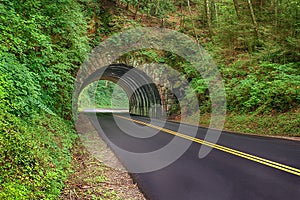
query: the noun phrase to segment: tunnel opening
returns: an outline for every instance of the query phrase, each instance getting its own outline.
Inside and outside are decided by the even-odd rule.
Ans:
[[[107,111],[114,110],[122,112],[129,112],[129,100],[127,95],[125,91],[118,85],[111,81],[107,80],[101,80],[97,81],[94,81],[84,88],[79,97],[78,103],[78,107],[80,111],[90,110],[94,108],[100,112],[100,111],[104,112]]]
[[[128,110],[130,114],[135,115],[153,117],[160,118],[163,116],[163,112],[160,95],[156,85],[148,75],[142,71],[134,67],[123,64],[113,64],[108,66],[96,70],[84,80],[83,84],[81,85],[80,94],[84,92],[89,85],[93,83],[99,83],[99,81],[106,81],[111,82],[119,86],[125,93],[127,97],[128,102]],[[93,99],[95,99],[99,93],[97,93],[97,87],[96,91],[93,95]],[[112,99],[116,96],[112,95]],[[115,101],[116,99],[111,100]]]

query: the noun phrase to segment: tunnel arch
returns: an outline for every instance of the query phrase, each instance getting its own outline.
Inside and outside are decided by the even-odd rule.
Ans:
[[[87,86],[91,83],[100,80],[106,80],[111,81],[120,86],[124,90],[127,95],[129,102],[129,113],[142,116],[146,116],[160,118],[162,115],[162,111],[160,94],[155,84],[149,76],[142,71],[138,69],[128,65],[122,64],[112,64],[107,66],[97,69],[84,80],[79,90],[80,92]]]

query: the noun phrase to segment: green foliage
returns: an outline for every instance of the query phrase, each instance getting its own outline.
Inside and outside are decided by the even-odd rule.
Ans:
[[[119,86],[112,82],[108,81],[99,81],[97,85],[95,99],[97,106],[102,107],[106,107],[119,108],[128,109],[129,105],[129,101],[127,95],[123,89]]]
[[[230,111],[242,113],[249,112],[258,113],[281,112],[288,112],[299,106],[299,76],[299,51],[299,18],[300,6],[299,1],[262,1],[259,3],[256,1],[251,1],[258,26],[258,34],[256,33],[248,4],[237,1],[239,7],[235,9],[234,1],[226,0],[220,1],[210,1],[210,6],[213,30],[211,40],[204,40],[204,46],[208,47],[215,60],[220,66],[219,68],[224,78],[227,95],[227,106]],[[192,75],[192,82],[201,102],[204,102],[205,92],[205,85],[199,76]],[[191,18],[207,21],[206,12],[192,14]],[[201,1],[196,3],[198,7],[194,6],[194,8],[205,10],[205,2]],[[188,74],[195,74],[189,71],[189,67],[184,66],[185,70]],[[204,38],[200,34],[198,38]]]
[[[101,80],[100,81],[92,83],[83,90],[79,98],[79,105],[80,109],[97,107],[95,108],[107,108],[124,109],[128,109],[129,105],[129,101],[127,95],[123,89],[121,87],[114,83],[109,81]]]
[[[257,27],[254,25],[249,6],[246,1],[237,1],[236,8],[233,0],[224,0],[220,1],[208,1],[211,14],[212,31],[208,34],[204,29],[209,27],[204,26],[207,21],[206,9],[205,1],[195,1],[192,5],[192,12],[187,16],[190,20],[186,20],[184,31],[191,35],[197,34],[198,38],[202,38],[205,47],[209,41],[214,45],[213,50],[215,54],[222,55],[219,61],[228,64],[236,61],[238,55],[243,54],[248,54],[255,55],[256,58],[266,62],[278,63],[283,64],[295,62],[299,62],[300,57],[299,34],[300,26],[299,21],[300,5],[299,1],[251,1],[257,23]],[[192,20],[197,25],[193,26]],[[188,10],[185,5],[184,9]],[[190,32],[194,29],[193,33]]]
[[[167,0],[163,1],[159,0],[121,0],[121,2],[127,4],[127,5],[131,5],[136,9],[136,13],[138,10],[139,12],[144,13],[148,16],[153,16],[161,18],[167,18],[168,14],[175,11],[176,10],[175,5],[175,1],[173,0]]]
[[[87,19],[84,15],[82,6],[75,0],[57,1],[42,1],[38,0],[21,2],[17,1],[1,1],[0,8],[1,17],[0,20],[0,30],[3,34],[0,47],[1,59],[6,60],[6,65],[14,71],[17,67],[21,72],[21,66],[31,73],[31,79],[35,80],[35,87],[39,89],[39,102],[63,117],[70,118],[71,100],[73,77],[76,71],[77,66],[81,64],[90,49],[86,33],[88,28]],[[30,98],[36,99],[35,96]]]
[[[296,137],[300,135],[300,114],[299,109],[294,112],[290,112],[282,113],[258,115],[251,113],[236,113],[238,112],[227,113],[226,120],[224,125],[224,129],[236,132],[245,133],[249,134],[249,133],[262,135],[279,136],[296,136]],[[202,114],[200,117],[200,124],[203,126],[209,126],[211,118],[210,114]]]
[[[0,61],[0,81],[1,85],[0,92],[1,107],[7,111],[19,117],[28,117],[34,115],[40,111],[44,111],[50,114],[55,115],[53,111],[46,106],[41,98],[41,89],[38,82],[34,78],[36,75],[27,69],[24,64],[19,63],[14,55],[7,53],[3,53],[4,57]]]
[[[241,79],[233,78],[227,83],[227,96],[228,106],[230,110],[238,112],[255,112],[257,113],[273,111],[279,112],[291,110],[292,108],[297,107],[300,103],[300,87],[299,89],[300,79],[299,63],[294,63],[283,65],[268,63],[263,63],[257,67],[254,67],[248,75]]]
[[[11,199],[26,200],[30,195],[30,191],[26,188],[27,187],[16,182],[11,182],[9,183],[4,183],[2,187],[3,187],[3,191],[1,192],[0,193],[0,199],[4,199],[13,200]]]
[[[69,149],[76,137],[73,130],[70,122],[64,121],[57,117],[43,115],[28,122],[23,121],[4,111],[0,117],[0,147],[1,151],[0,156],[0,172],[0,199],[52,199],[59,195],[63,185],[63,181],[67,176],[71,158],[69,153]]]
[[[299,136],[300,132],[299,119],[299,112],[297,113],[288,113],[273,115],[264,115],[266,116],[258,115],[240,114],[236,114],[232,113],[227,117],[227,121],[224,128],[234,131],[241,132],[245,132],[255,134],[273,135],[283,136],[281,135],[288,136]]]
[[[90,15],[84,11],[95,5],[93,0],[79,1],[74,0],[56,1],[45,0],[21,1],[14,1],[2,0],[0,4],[0,30],[1,34],[0,43],[0,169],[0,199],[54,199],[59,195],[66,177],[69,172],[71,156],[69,150],[75,138],[74,129],[72,123],[63,119],[70,119],[71,113],[71,100],[74,78],[77,68],[81,64],[90,48],[87,32],[89,27],[88,22]]]

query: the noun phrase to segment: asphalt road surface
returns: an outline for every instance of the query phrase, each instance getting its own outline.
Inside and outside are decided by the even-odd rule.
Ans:
[[[153,129],[157,129],[157,126],[148,125],[150,119],[143,117],[132,116],[131,119],[122,114],[114,118],[112,114],[97,114],[97,118],[91,119],[94,124],[98,123],[102,129],[98,129],[99,135],[105,135],[107,141],[121,149],[139,154],[156,151],[171,143],[174,138],[179,138],[183,143],[190,140],[191,144],[183,154],[176,160],[165,167],[157,170],[144,173],[132,173],[133,178],[138,184],[140,188],[147,198],[153,200],[256,200],[300,200],[300,142],[281,139],[235,134],[226,132],[222,132],[217,144],[207,156],[200,159],[198,155],[201,145],[205,145],[202,140],[207,132],[207,129],[199,127],[195,139],[181,135],[177,136],[173,135],[178,131],[179,124],[174,122],[168,122],[164,124],[164,129],[159,131],[157,130],[157,134],[147,137],[148,132],[139,129],[132,125],[132,122],[137,126]],[[129,159],[116,151],[117,156],[130,172],[131,163],[144,163],[144,158],[140,156],[135,160]],[[189,135],[190,133],[179,132],[185,135]],[[156,161],[154,156],[153,163],[162,161]]]

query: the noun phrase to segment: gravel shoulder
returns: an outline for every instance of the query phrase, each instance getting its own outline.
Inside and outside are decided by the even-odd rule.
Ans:
[[[82,144],[80,140],[78,139],[72,150],[72,172],[68,178],[65,182],[65,187],[63,190],[59,199],[79,200],[86,199],[92,199],[131,200],[145,200],[144,195],[140,192],[138,187],[133,181],[128,173],[114,169],[108,167],[101,162],[97,159],[92,156],[85,148]]]

